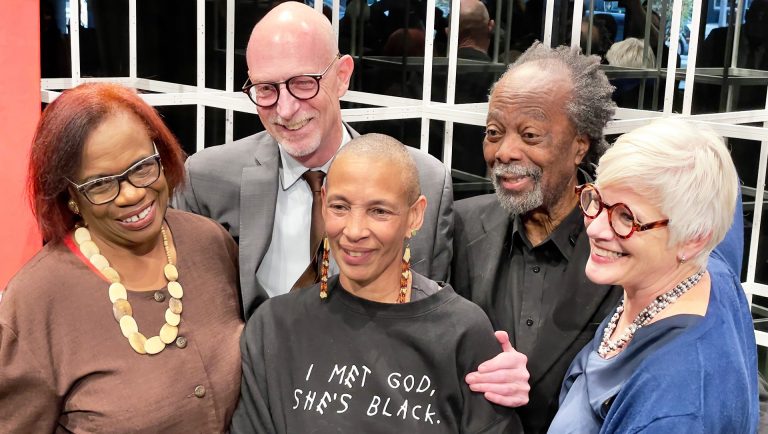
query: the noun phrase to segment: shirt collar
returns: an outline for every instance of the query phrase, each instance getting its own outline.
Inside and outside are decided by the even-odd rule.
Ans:
[[[576,243],[584,228],[582,213],[577,205],[555,229],[537,248],[542,247],[548,244],[553,244],[566,260],[569,260],[573,254]],[[512,221],[511,243],[515,243],[517,238],[524,243],[527,249],[533,249],[533,247],[525,234],[524,227],[519,215],[515,215]]]
[[[279,169],[280,175],[281,186],[283,190],[289,190],[307,170],[320,170],[327,173],[330,166],[335,156],[330,159],[323,165],[319,167],[307,168],[286,152],[283,145],[278,143],[281,164]],[[351,136],[343,123],[342,126],[342,139],[339,150],[347,143],[351,140]]]

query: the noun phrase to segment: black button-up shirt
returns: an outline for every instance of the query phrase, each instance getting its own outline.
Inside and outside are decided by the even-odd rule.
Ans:
[[[514,338],[518,348],[530,348],[535,345],[543,320],[542,316],[549,314],[546,301],[557,297],[557,292],[568,283],[562,281],[570,259],[574,252],[575,240],[583,230],[582,216],[579,210],[575,208],[561,223],[550,236],[537,246],[533,246],[528,239],[522,222],[519,216],[515,216],[511,222],[512,229],[509,233],[507,243],[507,260],[501,261],[499,269],[500,281],[505,282],[504,287],[524,288],[526,290],[510,291],[497,291],[495,295],[500,299],[494,304],[495,308],[505,312],[498,312],[498,318],[510,318],[514,323],[507,328],[515,331]],[[508,312],[510,307],[517,307]]]
[[[519,410],[527,432],[545,432],[557,409],[559,391],[564,374],[577,353],[594,335],[597,326],[615,307],[621,294],[621,288],[594,284],[587,279],[584,270],[590,251],[582,214],[576,206],[543,242],[534,247],[529,241],[519,216],[511,216],[503,253],[497,272],[490,306],[484,306],[496,329],[509,331],[513,346],[529,358],[528,367],[531,374],[531,403]]]

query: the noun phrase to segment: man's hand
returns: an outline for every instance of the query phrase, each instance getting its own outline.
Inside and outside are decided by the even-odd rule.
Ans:
[[[483,393],[487,400],[496,404],[508,407],[519,407],[528,403],[530,387],[528,383],[529,373],[526,368],[527,358],[524,354],[518,352],[513,348],[505,331],[496,331],[495,335],[502,348],[502,353],[479,365],[478,370],[467,375],[465,380],[472,391]]]

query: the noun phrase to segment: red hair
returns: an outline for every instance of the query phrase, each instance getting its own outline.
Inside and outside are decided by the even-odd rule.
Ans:
[[[69,195],[67,178],[73,179],[80,166],[84,144],[91,133],[109,116],[122,111],[134,114],[142,121],[156,146],[162,162],[165,176],[171,194],[184,180],[184,154],[177,140],[164,123],[155,109],[142,100],[135,91],[116,84],[106,83],[87,83],[65,91],[44,110],[40,119],[31,148],[27,184],[32,209],[44,239],[50,242],[60,241],[74,226],[78,218],[67,206]]]

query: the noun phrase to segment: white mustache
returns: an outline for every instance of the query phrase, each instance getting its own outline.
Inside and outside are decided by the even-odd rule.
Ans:
[[[525,166],[514,164],[496,164],[493,169],[493,176],[498,179],[509,176],[528,176],[537,181],[542,177],[542,170],[537,166]]]

